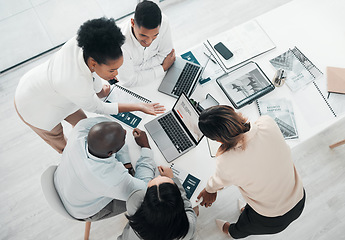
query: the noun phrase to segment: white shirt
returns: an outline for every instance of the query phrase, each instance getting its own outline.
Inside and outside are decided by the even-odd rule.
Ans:
[[[216,173],[209,179],[206,187],[206,191],[212,193],[226,186],[234,185],[239,187],[239,189],[246,202],[257,212],[262,215],[269,217],[281,216],[293,208],[303,197],[303,183],[293,163],[289,146],[287,145],[279,128],[273,119],[268,116],[261,116],[255,123],[251,123],[251,127],[249,131],[245,133],[245,137],[246,145],[245,150],[241,150],[241,144],[239,144],[233,149],[229,150],[217,157]]]
[[[70,136],[66,147],[63,152],[61,162],[54,175],[54,183],[57,191],[67,211],[74,217],[78,219],[84,219],[92,216],[105,207],[108,203],[114,199],[122,200],[126,201],[130,194],[138,190],[145,190],[149,181],[154,177],[155,169],[156,165],[153,159],[153,151],[147,148],[142,148],[140,157],[136,164],[136,169],[135,178],[130,175],[124,165],[130,162],[129,154],[127,144],[116,153],[110,157],[105,159],[94,156],[88,152],[87,137],[90,129],[99,122],[110,121],[107,117],[98,117],[96,118],[89,118],[81,120],[74,128]]]
[[[132,32],[131,21],[124,22],[120,27],[126,39],[122,47],[124,62],[118,71],[118,79],[121,85],[127,86],[142,85],[146,84],[149,81],[163,79],[165,73],[162,65],[163,61],[173,48],[170,27],[167,17],[162,13],[162,21],[157,38],[153,41],[149,47],[143,47],[134,36]]]
[[[76,36],[70,40],[49,60],[31,70],[22,77],[16,90],[15,96],[15,100],[18,111],[25,121],[38,128],[50,131],[69,115],[81,108],[91,112],[102,114],[118,114],[118,103],[105,103],[100,100],[96,94],[102,90],[102,84],[101,79],[97,78],[94,80],[91,72],[87,66],[83,58],[83,52],[81,48],[77,46]]]

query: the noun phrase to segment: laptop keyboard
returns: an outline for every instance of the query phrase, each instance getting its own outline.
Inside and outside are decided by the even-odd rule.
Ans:
[[[183,91],[187,95],[189,91],[198,71],[200,67],[200,66],[195,65],[188,63],[186,63],[174,87],[174,88],[171,93],[175,95],[180,96]]]
[[[180,153],[187,149],[193,145],[191,141],[189,139],[186,134],[182,129],[173,116],[172,113],[170,113],[159,119],[158,120],[158,121],[178,151]]]

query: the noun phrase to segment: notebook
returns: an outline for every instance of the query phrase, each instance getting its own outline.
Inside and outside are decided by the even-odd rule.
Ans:
[[[283,98],[273,99],[269,99],[260,99],[256,101],[258,109],[260,115],[267,115],[274,119],[281,131],[285,139],[291,139],[298,138],[298,134],[292,102],[287,99]]]
[[[171,110],[145,124],[144,126],[167,161],[170,162],[187,152],[199,144],[203,136],[203,135],[198,126],[199,113],[191,103],[185,94],[182,93]]]
[[[327,67],[327,89],[329,93],[338,93],[345,94],[345,68]]]
[[[201,78],[203,68],[198,64],[188,61],[177,56],[174,63],[169,69],[162,81],[158,89],[161,92],[173,97],[178,98],[183,91],[189,98],[193,92],[196,86],[197,81]]]
[[[178,167],[173,163],[172,162],[171,166],[174,176],[175,177],[179,179],[186,193],[186,196],[189,200],[192,197],[200,182],[200,179],[182,169]]]
[[[323,74],[317,66],[299,49],[295,45],[295,47],[270,60],[270,63],[277,69],[283,69],[286,71],[287,75],[285,82],[291,90],[296,101],[300,103],[299,106],[306,118],[308,118],[311,125],[318,124],[322,122],[330,120],[333,117],[337,117],[336,113],[330,103],[324,95],[327,94],[326,83]],[[327,112],[329,108],[331,114],[324,114],[324,108]],[[320,99],[317,95],[321,96],[322,101],[320,103]]]
[[[285,71],[286,75],[285,82],[291,90],[291,91],[295,92],[305,87],[309,83],[322,76],[322,72],[300,51],[297,47],[293,47],[295,48],[289,50],[274,58],[269,61],[274,67],[277,70],[281,69]]]
[[[128,89],[117,84],[114,84],[110,92],[104,101],[107,102],[119,102],[134,103],[143,102],[150,103],[151,101],[139,95]],[[133,128],[136,128],[142,120],[145,115],[144,113],[137,111],[133,111],[135,112],[124,112],[116,114],[110,115],[112,117]]]

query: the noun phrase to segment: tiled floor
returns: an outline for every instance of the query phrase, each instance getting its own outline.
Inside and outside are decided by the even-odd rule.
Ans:
[[[59,163],[61,157],[20,121],[13,107],[13,96],[20,77],[30,69],[49,58],[49,55],[23,65],[0,76],[0,217],[0,239],[14,240],[21,239],[83,239],[84,223],[67,220],[51,209],[44,198],[40,187],[40,176],[48,166]],[[327,129],[313,138],[293,149],[293,156],[308,193],[308,204],[301,218],[280,234],[273,236],[249,237],[249,239],[344,239],[344,198],[344,146],[331,151],[327,145],[339,140],[339,132],[344,132],[344,120],[338,124]],[[59,0],[21,0],[11,1],[0,0],[0,32],[4,33],[0,40],[3,47],[0,56],[0,70],[19,61],[15,58],[25,59],[32,56],[46,48],[50,48],[60,40],[69,38],[69,34],[73,34],[78,25],[70,22],[75,18],[65,16],[63,11],[73,9],[82,17],[96,16],[96,12],[101,12],[107,16],[113,16],[114,10],[118,6],[117,2],[121,2],[121,15],[124,11],[123,5],[135,1],[85,0]],[[163,11],[170,19],[176,53],[180,53],[205,39],[205,37],[242,23],[290,1],[291,0],[264,0],[260,1],[250,0],[170,0],[174,2],[163,7]],[[217,201],[212,208],[200,210],[197,227],[197,239],[204,240],[229,239],[223,234],[215,227],[214,218],[221,218],[234,221],[238,215],[235,204],[240,192],[234,187],[230,187],[220,193]],[[121,215],[104,221],[92,223],[90,239],[115,239],[122,231],[127,219]],[[51,17],[62,18],[59,25],[55,27]],[[15,20],[13,15],[22,17]]]

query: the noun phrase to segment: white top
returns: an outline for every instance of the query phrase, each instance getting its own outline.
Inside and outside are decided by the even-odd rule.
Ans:
[[[163,79],[165,73],[162,66],[163,61],[173,48],[170,27],[167,17],[162,13],[162,20],[158,36],[151,44],[149,47],[143,47],[134,36],[132,32],[131,21],[125,22],[120,25],[122,32],[126,38],[125,42],[122,47],[124,62],[118,71],[118,79],[121,85],[126,86],[142,85],[147,84],[148,81]]]
[[[281,216],[293,208],[303,197],[303,185],[298,173],[293,163],[289,146],[287,145],[279,128],[273,119],[267,116],[261,116],[255,123],[251,123],[251,127],[249,131],[245,133],[246,148],[242,151],[241,144],[220,155],[217,159],[216,170],[215,174],[209,179],[205,190],[212,193],[226,186],[234,185],[239,187],[239,189],[246,202],[257,212],[262,215],[269,217]]]
[[[61,161],[54,175],[54,183],[57,191],[67,211],[74,217],[78,219],[84,219],[92,216],[97,213],[114,199],[126,201],[130,194],[138,190],[145,190],[148,183],[154,176],[156,165],[153,159],[152,149],[142,148],[140,157],[136,164],[136,169],[135,177],[132,177],[124,166],[125,163],[131,163],[127,144],[111,157],[105,158],[99,158],[89,153],[87,142],[87,137],[90,129],[99,122],[110,121],[107,117],[99,117],[95,118],[89,118],[81,120],[74,128],[71,133],[66,147],[63,152]]]
[[[16,104],[18,111],[25,121],[38,128],[50,131],[69,115],[81,108],[87,111],[102,114],[118,114],[118,103],[105,103],[100,100],[96,94],[102,90],[102,84],[101,79],[97,78],[94,80],[91,72],[87,66],[83,58],[83,50],[77,45],[76,36],[65,44],[59,51],[55,53],[51,59],[31,70],[22,77],[18,85],[15,95]]]

